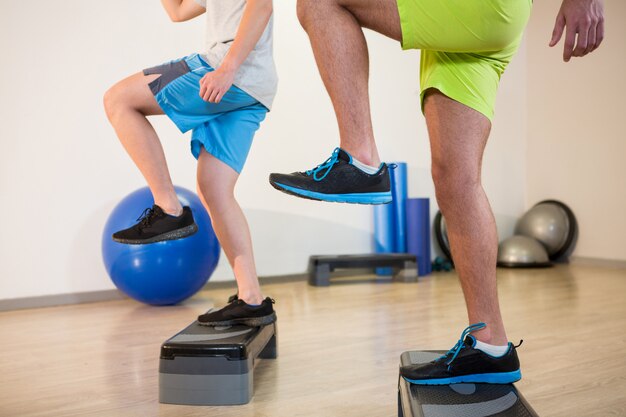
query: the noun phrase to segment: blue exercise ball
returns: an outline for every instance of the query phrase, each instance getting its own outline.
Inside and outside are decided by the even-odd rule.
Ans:
[[[184,188],[176,186],[175,190],[182,205],[191,207],[198,230],[195,234],[185,238],[140,245],[122,244],[112,240],[112,233],[132,226],[145,209],[152,206],[155,202],[148,187],[142,188],[128,195],[114,208],[105,225],[102,238],[102,254],[106,270],[116,287],[129,296],[144,303],[152,305],[170,305],[178,303],[190,297],[204,286],[217,266],[220,254],[220,246],[212,227],[210,218],[196,194]]]

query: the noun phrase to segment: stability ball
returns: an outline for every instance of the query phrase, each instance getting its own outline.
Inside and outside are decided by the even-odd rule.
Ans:
[[[170,305],[178,303],[193,295],[204,286],[217,266],[220,253],[220,246],[213,230],[209,216],[199,199],[193,192],[178,186],[174,188],[182,205],[191,207],[199,231],[186,238],[139,245],[124,244],[113,241],[111,236],[114,232],[132,226],[145,209],[152,206],[155,202],[148,187],[142,188],[128,195],[114,208],[105,225],[102,238],[102,254],[106,270],[116,287],[129,296],[141,302],[152,305]]]
[[[434,219],[434,233],[439,246],[445,256],[450,260],[452,260],[451,250],[447,233],[447,226],[444,218],[441,212],[442,211],[438,211]]]
[[[546,247],[550,260],[556,260],[570,254],[576,242],[577,230],[577,223],[574,215],[570,208],[563,203],[555,200],[546,200],[537,204],[529,210],[518,220],[515,230],[515,234],[531,237],[542,243]]]
[[[497,259],[498,266],[509,267],[546,267],[551,265],[545,247],[538,241],[530,237],[518,235],[514,235],[506,239],[499,244]]]

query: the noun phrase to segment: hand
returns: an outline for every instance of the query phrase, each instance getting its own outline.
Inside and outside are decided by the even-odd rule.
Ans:
[[[566,34],[564,43],[563,60],[568,63],[572,56],[576,57],[580,57],[584,56],[598,48],[602,41],[604,36],[604,23],[603,0],[563,0],[561,7],[557,16],[552,36],[549,46],[552,47],[558,43],[562,36],[564,30],[566,27]]]
[[[225,93],[229,90],[233,83],[234,79],[235,71],[226,70],[221,67],[204,75],[200,81],[200,91],[199,95],[206,101],[212,103],[219,103],[223,97]]]

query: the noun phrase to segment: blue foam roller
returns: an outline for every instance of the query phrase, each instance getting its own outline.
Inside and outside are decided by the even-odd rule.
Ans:
[[[391,202],[390,204],[376,205],[374,207],[374,239],[375,253],[390,253],[394,251],[395,243],[393,216],[393,208]],[[375,272],[379,275],[392,275],[392,268],[377,268]]]
[[[406,203],[408,191],[407,188],[407,164],[404,162],[397,162],[395,169],[391,169],[391,188],[393,200],[391,204],[393,209],[393,218],[395,241],[393,251],[397,253],[403,253],[407,252],[406,224]]]
[[[430,234],[430,210],[428,198],[413,198],[406,201],[407,252],[416,255],[417,259],[418,271],[419,276],[427,275],[432,272]]]

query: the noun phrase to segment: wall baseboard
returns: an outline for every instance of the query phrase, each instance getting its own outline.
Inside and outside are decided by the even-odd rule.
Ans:
[[[57,306],[119,300],[121,300],[129,298],[120,291],[115,289],[97,291],[73,293],[49,295],[0,300],[0,312],[5,311],[51,307]],[[289,275],[259,277],[259,281],[263,284],[283,283],[306,280],[308,276],[307,274],[295,274]],[[203,288],[203,290],[212,289],[220,289],[232,287],[236,287],[234,280],[224,281],[208,282]]]
[[[597,258],[583,257],[574,256],[570,259],[570,263],[574,264],[583,265],[603,267],[622,269],[626,269],[626,260],[622,260],[606,259]]]
[[[127,297],[117,289],[110,290],[105,290],[86,292],[73,293],[49,295],[0,300],[0,311],[49,307],[64,305],[98,302],[105,301],[120,300]]]

